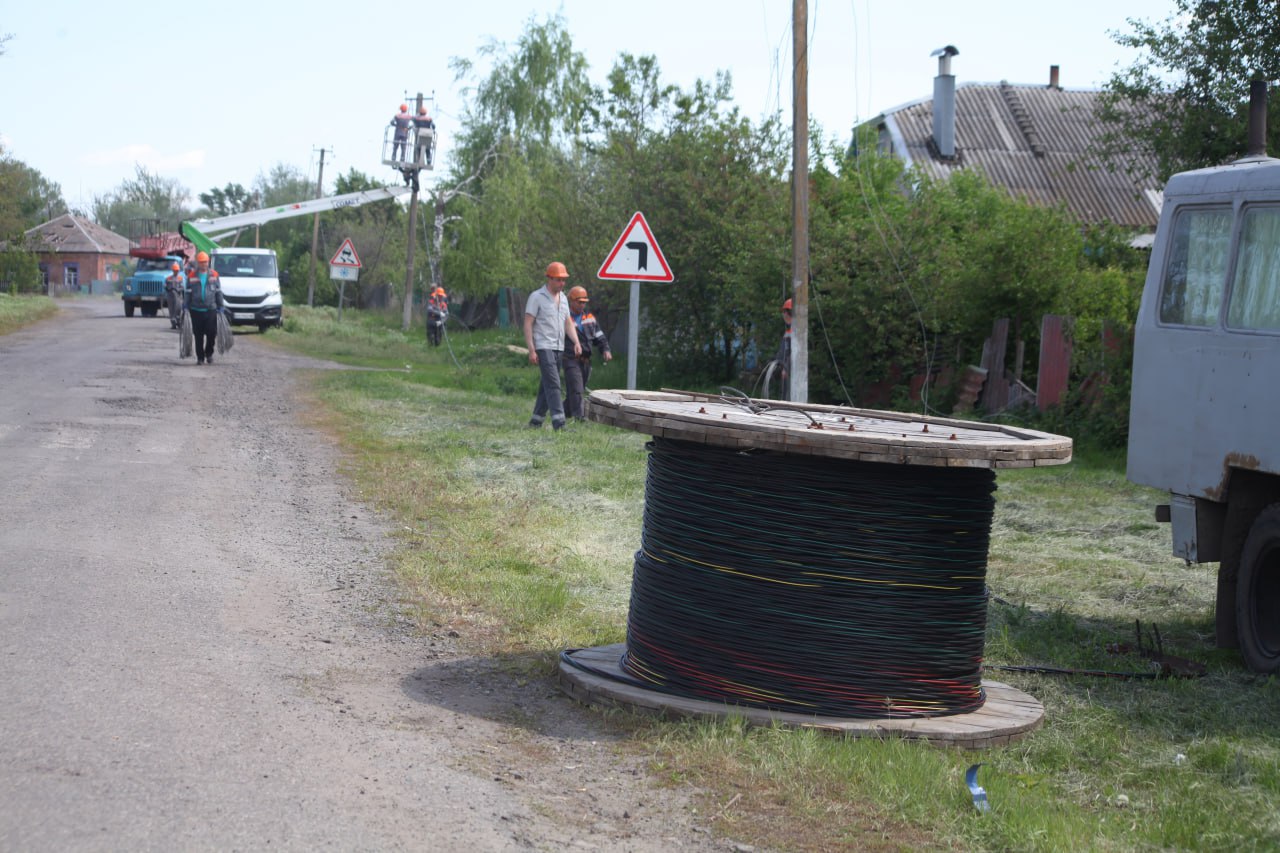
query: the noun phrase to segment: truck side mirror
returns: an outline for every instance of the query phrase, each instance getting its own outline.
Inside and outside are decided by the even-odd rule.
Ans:
[[[287,286],[290,281],[290,272],[288,268],[284,268],[286,269],[282,270],[279,279],[281,284]]]

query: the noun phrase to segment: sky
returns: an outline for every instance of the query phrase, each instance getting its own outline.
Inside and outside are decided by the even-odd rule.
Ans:
[[[487,69],[478,49],[495,42],[514,45],[530,21],[560,15],[598,86],[621,53],[655,56],[664,83],[686,88],[723,70],[731,73],[736,105],[752,120],[780,112],[789,123],[792,99],[792,0],[473,0],[461,3],[313,0],[307,4],[230,1],[209,4],[82,0],[11,1],[0,8],[0,34],[10,34],[0,58],[0,145],[59,185],[69,206],[84,211],[142,166],[196,194],[234,182],[247,186],[281,162],[316,179],[320,148],[325,150],[325,192],[333,192],[333,177],[352,168],[394,184],[400,177],[380,162],[384,129],[399,104],[422,92],[438,125],[440,162],[449,157],[450,131],[465,113],[467,80],[457,81],[449,60],[465,56]],[[856,123],[898,105],[930,97],[938,63],[930,53],[949,44],[959,49],[951,64],[958,83],[1048,84],[1051,65],[1058,65],[1063,88],[1095,88],[1140,57],[1110,35],[1131,32],[1130,19],[1162,23],[1174,10],[1173,0],[1078,0],[1068,3],[808,0],[808,99],[811,114],[827,135],[847,142]],[[423,173],[428,186],[443,175]]]

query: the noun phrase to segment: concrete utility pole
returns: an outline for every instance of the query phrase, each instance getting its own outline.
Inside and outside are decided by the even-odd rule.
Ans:
[[[793,0],[793,162],[792,179],[793,201],[793,303],[792,346],[790,374],[790,398],[792,402],[806,403],[808,399],[808,290],[809,268],[808,225],[808,139],[807,78],[807,0]]]
[[[408,333],[412,323],[414,259],[416,240],[416,216],[418,204],[419,182],[419,174],[418,169],[414,167],[412,177],[412,190],[409,210],[406,278],[402,322],[402,331]],[[416,98],[414,116],[423,105],[424,96],[420,91]]]
[[[311,248],[309,271],[308,296],[307,303],[308,307],[313,307],[314,303],[315,275],[315,266],[318,242],[319,220],[319,211],[313,215],[313,234]],[[317,199],[323,196],[323,176],[325,149],[321,147],[320,152],[319,167],[316,196]]]

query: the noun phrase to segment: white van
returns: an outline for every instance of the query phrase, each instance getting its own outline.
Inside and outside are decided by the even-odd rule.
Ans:
[[[282,301],[276,253],[272,249],[227,247],[215,249],[211,254],[211,266],[218,273],[221,288],[232,325],[257,325],[261,332],[282,324]]]

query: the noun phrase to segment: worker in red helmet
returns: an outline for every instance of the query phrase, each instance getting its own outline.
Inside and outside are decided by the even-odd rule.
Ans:
[[[404,161],[409,134],[409,130],[413,123],[412,117],[408,110],[408,106],[402,103],[399,107],[399,111],[394,115],[390,122],[390,126],[394,128],[392,152],[392,160]]]
[[[181,322],[183,297],[185,282],[185,277],[182,273],[182,266],[175,260],[171,266],[171,273],[165,280],[166,306],[172,328],[178,328]]]
[[[566,348],[562,358],[564,368],[565,390],[564,406],[566,417],[581,421],[585,420],[584,403],[584,394],[588,392],[588,385],[591,372],[592,345],[596,348],[605,362],[612,361],[612,356],[607,336],[601,330],[595,317],[588,309],[588,291],[583,286],[575,286],[567,292],[571,318],[574,324],[581,350],[580,354],[576,356]]]
[[[780,388],[780,400],[790,400],[790,382],[792,347],[792,313],[793,303],[792,298],[787,298],[782,305],[781,310],[785,328],[780,346],[774,360],[781,377]]]
[[[529,427],[540,428],[549,411],[553,428],[560,431],[565,425],[566,419],[561,396],[560,374],[562,353],[570,351],[575,358],[582,352],[567,300],[563,292],[568,276],[565,264],[553,261],[546,269],[546,284],[531,294],[527,300],[523,325],[529,361],[540,368],[540,383]]]
[[[196,256],[196,269],[188,277],[186,283],[186,307],[191,319],[195,343],[194,348],[198,364],[212,363],[216,344],[218,314],[225,308],[217,271],[210,269],[210,256],[201,250]]]

